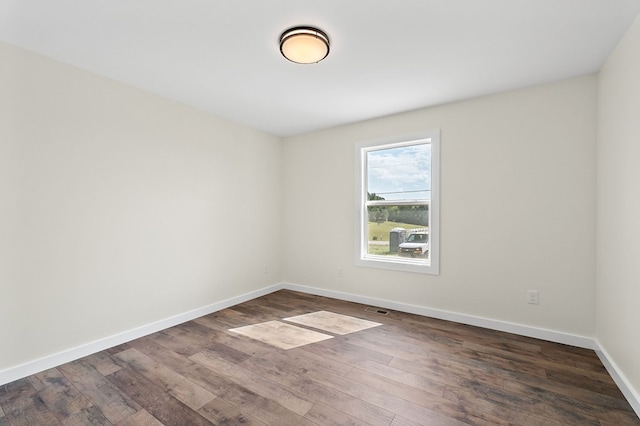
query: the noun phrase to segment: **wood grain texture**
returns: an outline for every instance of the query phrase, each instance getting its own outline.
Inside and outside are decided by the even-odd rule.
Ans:
[[[122,421],[118,422],[116,426],[164,426],[161,422],[143,409],[130,416]]]
[[[609,426],[640,425],[639,420],[593,351],[470,326],[391,311],[384,316],[359,304],[289,291],[279,291],[54,368],[0,387],[0,426],[77,425],[159,426],[164,425],[247,425],[264,426],[345,425],[406,426],[429,425],[590,425]],[[229,329],[317,312],[328,311],[382,324],[375,327],[345,334],[331,333],[330,339],[287,350],[229,331]]]
[[[127,367],[147,378],[165,392],[169,394],[185,404],[194,410],[197,410],[215,398],[213,394],[201,387],[195,384],[161,363],[156,361],[150,357],[132,348],[117,354],[117,358],[127,364]]]
[[[62,373],[81,393],[89,398],[94,404],[100,408],[105,416],[110,422],[115,423],[135,413],[141,408],[126,392],[122,392],[110,382],[92,366],[88,363],[86,359],[82,359],[57,367]]]

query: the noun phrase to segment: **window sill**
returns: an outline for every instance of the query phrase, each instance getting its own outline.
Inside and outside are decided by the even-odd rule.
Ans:
[[[406,272],[419,273],[426,274],[437,275],[440,273],[430,260],[426,261],[421,259],[401,258],[392,259],[385,256],[368,255],[362,258],[356,259],[355,264],[358,266],[368,267]]]

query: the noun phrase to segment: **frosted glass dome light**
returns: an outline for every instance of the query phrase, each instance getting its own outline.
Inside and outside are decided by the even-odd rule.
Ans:
[[[316,63],[322,60],[328,55],[330,43],[327,35],[321,30],[311,27],[295,27],[285,31],[280,37],[280,51],[285,58],[295,63],[306,64]]]

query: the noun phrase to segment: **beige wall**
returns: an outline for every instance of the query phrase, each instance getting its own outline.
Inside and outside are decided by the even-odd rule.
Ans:
[[[281,181],[281,140],[5,44],[0,44],[0,340],[0,370],[270,285],[281,281],[280,265]]]
[[[640,17],[638,17],[623,39],[610,56],[599,75],[599,90],[597,164],[598,181],[597,238],[597,339],[634,390],[636,399],[640,403],[640,194]]]
[[[520,324],[593,338],[595,330],[595,202],[596,77],[589,76],[398,115],[286,139],[284,147],[284,277],[287,282]],[[441,274],[436,276],[354,267],[354,142],[434,128],[441,128]],[[540,290],[540,305],[526,304],[526,289]],[[344,269],[344,277],[338,278],[338,269]]]

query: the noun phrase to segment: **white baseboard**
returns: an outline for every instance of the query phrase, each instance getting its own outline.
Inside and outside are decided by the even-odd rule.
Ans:
[[[602,346],[599,341],[596,340],[597,347],[595,351],[608,372],[625,397],[632,407],[636,414],[640,417],[640,394],[636,391],[634,389],[621,371],[607,352]]]
[[[261,289],[218,302],[181,314],[164,319],[130,330],[88,343],[7,369],[0,371],[0,385],[2,385],[86,356],[174,326],[191,320],[262,296],[273,292],[282,289],[282,284],[276,284]]]
[[[358,295],[289,283],[283,283],[283,288],[296,291],[379,307],[440,319],[496,330],[573,346],[596,350],[597,346],[593,338],[566,333],[519,324],[435,309],[414,305]]]

